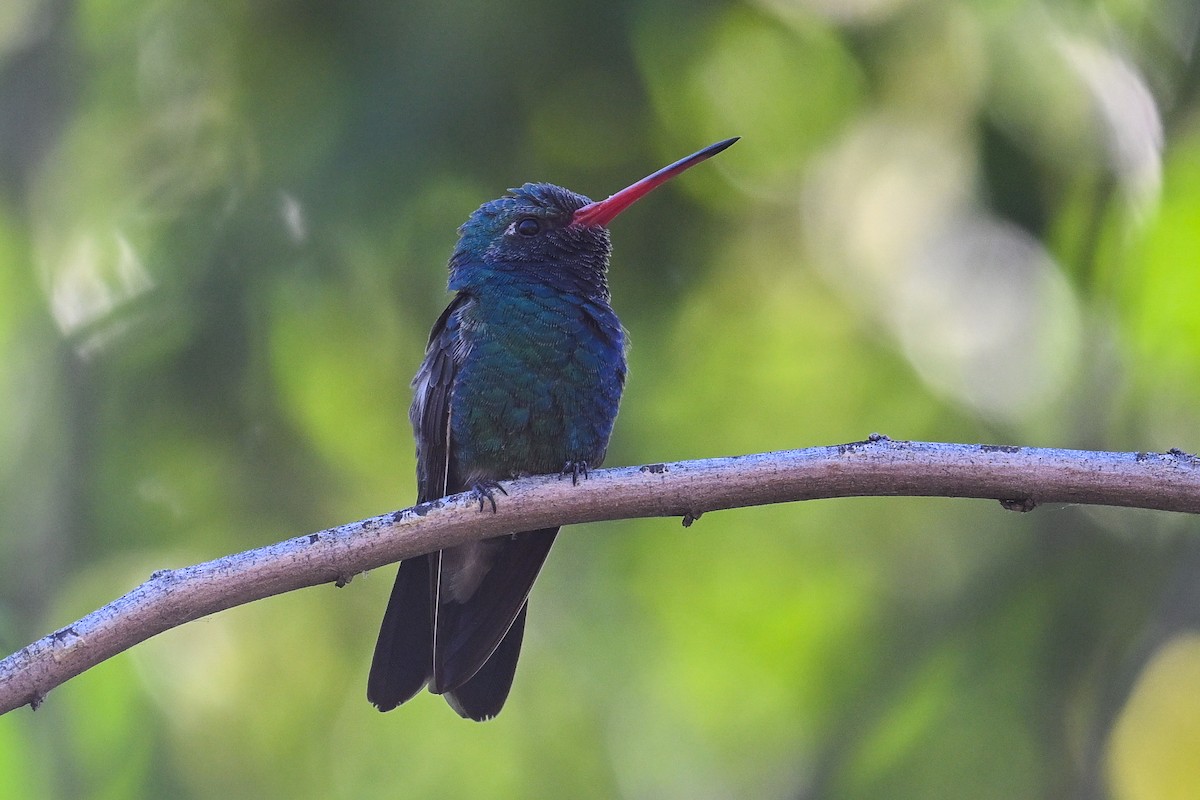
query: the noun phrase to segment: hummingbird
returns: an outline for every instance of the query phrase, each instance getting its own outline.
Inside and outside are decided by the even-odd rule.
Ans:
[[[410,419],[416,440],[418,503],[469,490],[495,512],[500,481],[533,474],[568,474],[575,484],[603,462],[626,379],[626,333],[611,306],[607,277],[611,248],[608,224],[621,212],[661,184],[734,144],[736,136],[702,149],[597,202],[551,183],[527,183],[479,207],[458,230],[458,243],[449,260],[449,290],[456,293],[431,330],[424,358],[414,379]],[[367,698],[382,712],[408,701],[425,687],[443,696],[460,716],[482,722],[499,714],[511,689],[525,628],[529,593],[559,530],[555,527],[486,539],[403,560],[380,627],[368,680]]]

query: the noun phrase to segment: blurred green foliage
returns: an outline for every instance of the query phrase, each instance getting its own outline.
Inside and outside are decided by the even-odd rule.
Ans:
[[[6,0],[0,19],[0,650],[10,652],[124,592],[150,574],[408,505],[414,494],[408,382],[445,295],[443,266],[459,223],[480,203],[525,180],[551,180],[598,198],[719,137],[744,136],[737,147],[642,203],[614,226],[613,296],[633,341],[631,377],[608,463],[631,464],[851,441],[877,430],[901,438],[1138,450],[1200,449],[1200,134],[1197,6],[1190,0],[783,0],[582,4],[259,0]],[[987,502],[872,498],[713,513],[685,532],[669,519],[582,526],[564,536],[537,587],[515,692],[498,721],[469,725],[429,695],[385,716],[364,701],[365,675],[392,570],[256,603],[170,631],[51,692],[43,708],[0,717],[0,797],[370,797],[1188,798],[1200,796],[1200,526],[1187,516],[1056,506],[1017,516]]]

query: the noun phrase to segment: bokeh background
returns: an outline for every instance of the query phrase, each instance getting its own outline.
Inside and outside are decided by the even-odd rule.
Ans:
[[[1129,450],[1200,449],[1200,71],[1195,0],[777,0],[595,3],[344,0],[5,0],[0,6],[0,651],[10,652],[125,592],[151,574],[409,505],[415,492],[407,389],[430,325],[446,302],[444,265],[458,225],[479,204],[526,180],[549,180],[598,198],[711,141],[740,134],[739,145],[641,203],[614,224],[613,300],[632,337],[630,381],[608,462],[614,466],[854,441],[876,431],[898,438]],[[36,714],[24,708],[0,718],[0,798],[329,797],[1195,798],[1200,795],[1200,523],[1184,515],[1064,506],[1015,515],[994,502],[873,497],[713,513],[685,532],[674,519],[583,525],[563,535],[535,591],[521,667],[505,713],[485,726],[462,721],[432,695],[382,716],[363,699],[367,667],[393,569],[233,609],[167,633],[63,685]]]

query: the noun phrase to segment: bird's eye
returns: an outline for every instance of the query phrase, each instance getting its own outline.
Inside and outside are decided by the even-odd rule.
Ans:
[[[518,234],[524,237],[532,237],[537,235],[540,231],[541,227],[538,220],[533,218],[527,217],[520,220],[516,223],[515,229]]]

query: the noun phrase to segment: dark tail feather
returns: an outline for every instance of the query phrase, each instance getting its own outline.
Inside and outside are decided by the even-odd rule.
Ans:
[[[489,661],[515,622],[522,613],[531,588],[555,538],[559,528],[549,528],[490,540],[498,545],[493,560],[478,587],[465,602],[456,602],[443,596],[438,608],[436,624],[433,673],[430,690],[439,694],[455,690],[473,678]],[[514,666],[521,639],[519,634],[511,644],[513,651],[509,660]],[[443,583],[449,578],[443,573]]]
[[[512,684],[521,647],[528,605],[526,604],[521,610],[496,650],[474,676],[464,683],[443,695],[449,704],[460,716],[477,721],[485,721],[496,716],[504,705]]]
[[[382,623],[373,658],[367,686],[367,699],[381,711],[388,711],[410,699],[424,687],[431,677],[433,664],[430,560],[434,555],[406,559],[401,563]]]

